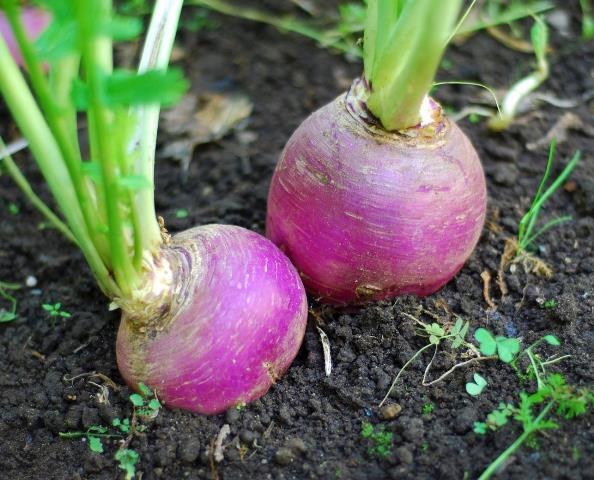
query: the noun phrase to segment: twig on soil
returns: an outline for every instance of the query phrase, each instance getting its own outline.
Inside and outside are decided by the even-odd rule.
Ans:
[[[494,310],[497,308],[491,297],[490,292],[490,288],[491,276],[490,271],[486,270],[481,273],[481,277],[483,281],[483,295],[486,302],[490,309]]]
[[[332,369],[332,363],[329,338],[326,333],[318,326],[316,326],[319,333],[323,349],[325,368],[325,372],[326,376],[330,376]]]

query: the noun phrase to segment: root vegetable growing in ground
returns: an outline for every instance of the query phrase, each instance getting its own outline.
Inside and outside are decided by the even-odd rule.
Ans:
[[[486,191],[483,169],[471,143],[455,123],[447,118],[439,104],[428,96],[441,57],[454,31],[461,5],[460,1],[440,2],[433,0],[407,1],[369,0],[364,39],[364,75],[354,81],[350,90],[306,119],[291,137],[276,168],[269,193],[266,235],[287,253],[301,274],[306,288],[324,301],[337,304],[362,303],[406,294],[427,295],[439,289],[455,275],[470,255],[478,241],[485,217]]]
[[[117,340],[117,357],[121,375],[136,390],[141,382],[154,389],[164,404],[210,414],[260,397],[287,368],[296,354],[304,336],[307,314],[306,296],[298,274],[283,253],[267,239],[239,227],[215,225],[194,228],[171,237],[156,218],[154,202],[154,153],[160,105],[169,105],[181,97],[187,85],[178,70],[166,71],[182,4],[181,0],[157,0],[137,73],[114,69],[112,57],[112,41],[130,39],[140,34],[141,24],[134,19],[114,15],[110,0],[77,0],[38,2],[52,12],[52,23],[33,47],[21,20],[21,9],[17,0],[0,1],[23,56],[31,90],[4,42],[0,40],[0,92],[29,146],[64,218],[64,223],[35,195],[11,158],[9,173],[48,220],[81,249],[101,289],[123,313]],[[88,128],[89,156],[80,149],[77,128],[77,111],[85,112]]]

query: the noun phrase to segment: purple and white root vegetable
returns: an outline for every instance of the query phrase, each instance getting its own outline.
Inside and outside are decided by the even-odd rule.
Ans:
[[[389,132],[373,123],[355,93],[360,84],[356,81],[352,90],[315,112],[301,124],[287,143],[273,176],[268,199],[267,236],[287,254],[297,268],[309,293],[329,303],[348,304],[384,299],[404,294],[427,295],[439,289],[457,273],[474,249],[484,223],[486,207],[486,188],[482,165],[469,140],[454,122],[441,115],[441,107],[428,98],[423,102],[421,124],[405,131]]]
[[[191,229],[174,236],[165,248],[153,273],[160,274],[143,293],[147,304],[154,310],[148,316],[141,301],[136,305],[122,305],[124,313],[117,338],[118,366],[123,377],[133,388],[142,381],[155,390],[165,404],[207,414],[217,413],[235,405],[260,398],[285,371],[297,353],[303,338],[307,320],[307,299],[298,274],[285,255],[266,238],[239,227],[218,225],[209,225]]]
[[[21,19],[28,38],[34,41],[48,25],[51,19],[51,15],[42,9],[29,7],[22,9],[22,14]],[[23,58],[11,28],[5,14],[0,11],[0,34],[4,39],[11,55],[18,65],[23,65]]]

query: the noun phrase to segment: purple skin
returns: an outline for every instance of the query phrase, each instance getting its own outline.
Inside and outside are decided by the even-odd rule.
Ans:
[[[300,273],[308,291],[325,302],[339,305],[363,303],[408,294],[423,296],[433,293],[449,281],[461,268],[476,246],[484,223],[486,208],[486,185],[481,163],[469,140],[453,121],[443,119],[437,122],[430,138],[414,138],[396,133],[389,133],[368,124],[346,108],[345,94],[306,118],[289,140],[274,173],[268,199],[267,236],[287,254]]]
[[[35,40],[50,22],[51,18],[49,13],[38,8],[26,8],[22,9],[21,19],[23,23],[26,32],[29,39]],[[7,19],[4,14],[0,11],[0,34],[4,39],[13,58],[18,65],[23,66],[23,61],[22,56]]]
[[[298,274],[286,256],[266,238],[240,227],[219,225],[209,225],[191,229],[175,236],[165,251],[174,274],[174,297],[161,308],[165,315],[152,327],[137,323],[143,317],[124,313],[117,338],[117,357],[119,369],[125,381],[135,389],[140,381],[156,390],[159,398],[167,405],[206,414],[216,414],[230,407],[260,398],[286,370],[295,357],[302,342],[307,321],[307,298]]]

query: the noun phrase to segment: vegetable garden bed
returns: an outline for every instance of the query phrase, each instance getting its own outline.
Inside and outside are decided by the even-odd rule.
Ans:
[[[426,343],[411,316],[428,323],[454,324],[457,316],[470,323],[471,333],[481,326],[498,335],[521,338],[524,347],[552,333],[562,344],[539,346],[541,353],[572,355],[549,368],[575,386],[594,388],[594,133],[593,129],[594,47],[579,38],[579,8],[568,11],[570,37],[551,27],[550,77],[541,89],[554,98],[578,100],[573,108],[560,108],[544,102],[504,133],[490,134],[482,121],[461,120],[460,126],[471,139],[484,165],[488,192],[487,223],[473,255],[453,281],[428,298],[405,297],[359,309],[339,310],[310,300],[309,323],[302,348],[286,375],[259,401],[210,417],[150,405],[151,393],[133,398],[117,370],[114,347],[119,314],[110,312],[80,253],[53,229],[44,228],[43,219],[23,197],[7,175],[0,176],[0,281],[20,284],[19,290],[3,289],[17,300],[17,318],[0,326],[0,479],[111,479],[125,476],[114,457],[120,441],[128,438],[125,420],[142,426],[127,447],[137,453],[136,478],[191,479],[407,479],[474,479],[523,432],[517,421],[481,436],[472,429],[502,402],[518,404],[520,391],[531,389],[510,367],[500,362],[484,362],[459,369],[442,382],[425,388],[421,381],[432,350],[408,367],[381,410],[378,406],[400,368]],[[217,90],[242,92],[254,103],[247,129],[196,149],[186,174],[172,158],[158,158],[156,174],[156,209],[172,233],[208,223],[229,223],[264,233],[268,187],[275,164],[288,137],[310,112],[324,105],[346,89],[362,68],[298,36],[283,34],[272,27],[210,13],[217,26],[194,32],[182,29],[177,40],[179,63],[192,83],[192,93]],[[546,164],[549,143],[543,140],[563,116],[570,125],[563,140],[557,131],[558,144],[552,176],[556,176],[578,148],[583,157],[567,183],[546,204],[541,214],[545,220],[569,214],[574,219],[549,231],[537,240],[537,256],[554,270],[550,280],[528,273],[518,264],[504,274],[508,292],[503,298],[496,280],[506,238],[515,237],[519,220],[528,208]],[[536,436],[508,459],[497,478],[591,478],[594,467],[594,417],[589,413]],[[501,88],[530,71],[533,57],[506,48],[482,32],[446,53],[448,71],[441,69],[438,79],[469,79]],[[435,94],[444,106],[460,110],[477,96],[470,86],[443,86]],[[434,379],[456,363],[455,352],[444,348],[433,362]],[[49,202],[48,192],[31,161],[20,161],[37,192]],[[477,371],[489,381],[479,397],[468,395],[465,386]],[[17,136],[5,106],[0,109],[0,134],[9,141]],[[333,369],[327,377],[318,327],[328,335]],[[94,431],[101,435],[103,454],[90,450]],[[157,139],[162,150],[176,138],[162,131]],[[491,273],[490,296],[485,295],[484,271]],[[90,432],[74,438],[61,438],[60,432]],[[108,433],[91,429],[109,426]]]

